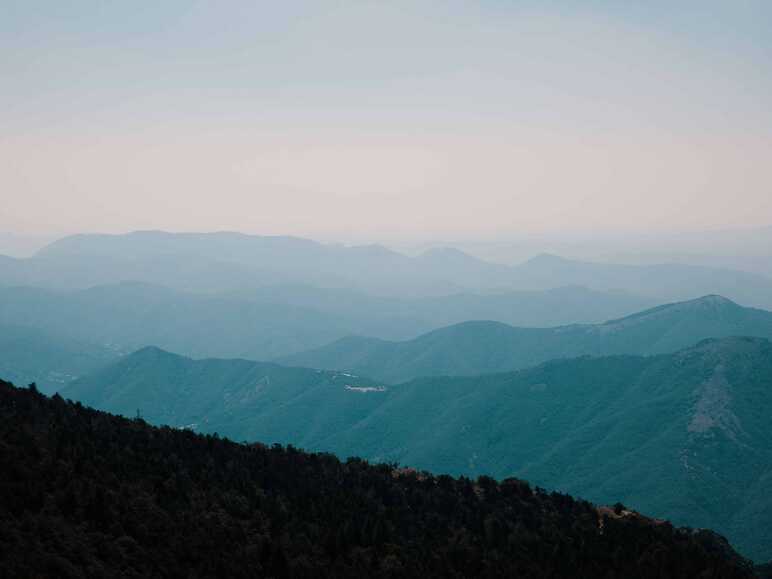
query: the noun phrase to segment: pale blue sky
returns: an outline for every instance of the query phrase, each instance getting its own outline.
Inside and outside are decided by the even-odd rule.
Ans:
[[[764,1],[631,2],[452,2],[12,2],[0,0],[0,230],[21,232],[120,231],[139,228],[222,229],[349,238],[493,236],[510,232],[603,229],[689,229],[772,223],[772,3]]]

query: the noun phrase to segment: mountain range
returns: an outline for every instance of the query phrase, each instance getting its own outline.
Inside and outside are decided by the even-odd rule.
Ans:
[[[760,561],[772,558],[772,502],[767,492],[772,476],[772,433],[767,422],[772,409],[772,343],[762,338],[710,339],[676,353],[647,356],[624,355],[557,360],[516,372],[466,377],[427,377],[392,386],[344,373],[300,369],[240,360],[193,360],[152,348],[144,349],[66,387],[61,395],[113,412],[134,416],[137,411],[152,422],[222,434],[234,439],[289,443],[309,449],[406,465],[459,475],[519,476],[547,488],[579,494],[599,503],[620,500],[636,509],[691,526],[713,528],[724,534],[747,556]]]
[[[583,262],[544,253],[514,266],[488,262],[444,246],[411,257],[380,246],[336,246],[298,238],[219,233],[136,232],[124,235],[77,235],[55,241],[28,258],[0,257],[0,376],[128,417],[152,441],[165,437],[145,428],[143,419],[184,431],[220,434],[236,440],[275,442],[388,464],[375,469],[390,480],[404,475],[444,484],[449,479],[411,471],[413,467],[464,477],[482,476],[474,486],[460,478],[458,493],[499,492],[502,487],[484,476],[524,477],[550,490],[579,495],[600,503],[625,502],[602,514],[643,524],[654,533],[663,523],[637,516],[636,509],[686,525],[713,528],[728,536],[742,553],[759,561],[772,559],[772,504],[766,492],[772,482],[772,432],[767,425],[772,405],[772,311],[772,278],[752,273],[672,263],[635,265]],[[54,500],[63,518],[79,512],[77,526],[96,518],[94,480],[85,479]],[[59,418],[90,413],[55,396],[50,407]],[[0,450],[34,446],[22,425]],[[252,499],[229,487],[224,512],[244,512],[238,505]],[[26,481],[17,460],[0,458],[0,469]],[[146,533],[118,529],[112,540],[144,541]],[[89,415],[92,430],[62,435],[64,445],[107,422]],[[188,489],[185,475],[176,482],[153,480],[154,488]],[[324,537],[324,548],[340,554],[341,537]],[[57,554],[50,574],[72,574]],[[283,522],[281,500],[263,514]],[[29,393],[41,414],[47,406],[31,386]],[[73,468],[82,469],[81,452],[72,449]],[[342,536],[382,536],[368,529]],[[463,532],[496,533],[478,526]],[[372,487],[362,488],[361,499],[372,496]],[[271,561],[282,548],[272,542]],[[711,549],[730,549],[708,540]]]
[[[306,324],[313,318],[300,308],[295,318],[287,315],[288,310],[257,302],[234,302],[216,297],[185,294],[142,284],[125,284],[64,293],[28,288],[0,289],[0,367],[4,374],[23,384],[35,381],[42,390],[51,393],[64,387],[69,381],[88,374],[145,343],[155,343],[187,355],[225,357],[234,355],[255,358],[277,346],[282,335],[296,344],[301,331],[290,323]],[[282,364],[346,371],[392,383],[426,375],[470,375],[511,370],[566,356],[629,353],[645,354],[669,352],[712,336],[750,335],[772,337],[772,313],[740,306],[714,295],[700,299],[664,306],[599,325],[578,325],[548,329],[516,328],[489,322],[469,322],[442,329],[403,343],[353,337],[346,338],[319,349],[277,359]],[[319,293],[299,288],[296,294],[299,301]],[[318,330],[317,341],[331,336]],[[346,327],[330,326],[341,333]],[[320,319],[332,323],[334,316]]]
[[[772,308],[772,279],[762,275],[727,269],[677,264],[629,265],[574,261],[551,255],[540,255],[519,265],[511,266],[484,261],[452,248],[435,248],[413,258],[378,245],[360,246],[326,245],[302,238],[256,236],[225,232],[215,233],[174,233],[148,231],[119,235],[75,235],[56,241],[26,259],[0,259],[0,277],[5,285],[27,285],[63,288],[81,288],[127,281],[164,285],[175,289],[208,292],[237,291],[272,285],[306,285],[329,288],[347,288],[375,295],[409,297],[448,295],[453,293],[525,290],[540,290],[577,285],[600,291],[623,291],[661,301],[683,300],[697,294],[717,293],[751,306]]]
[[[276,359],[281,364],[343,370],[389,382],[397,383],[421,376],[442,375],[471,375],[512,370],[527,367],[552,359],[585,355],[632,354],[654,354],[672,352],[706,338],[742,335],[772,338],[772,312],[751,308],[745,308],[723,297],[712,295],[689,301],[663,305],[622,318],[595,325],[573,325],[550,328],[519,328],[496,322],[471,321],[436,330],[408,341],[397,342],[357,336],[347,337],[317,349]]]
[[[21,287],[0,289],[0,325],[3,329],[0,351],[4,372],[22,384],[35,381],[44,392],[58,391],[67,381],[89,373],[117,357],[150,344],[193,357],[272,359],[280,364],[348,371],[393,383],[424,375],[466,375],[513,370],[558,357],[595,354],[670,352],[708,337],[739,335],[772,337],[772,313],[743,307],[716,296],[654,308],[602,324],[535,328],[515,327],[493,322],[464,322],[401,342],[344,335],[366,327],[386,335],[400,335],[409,329],[420,330],[466,312],[495,313],[511,317],[542,314],[553,308],[553,317],[568,316],[570,311],[578,312],[586,301],[588,317],[595,302],[601,310],[627,309],[633,305],[628,298],[607,299],[608,295],[575,288],[495,296],[459,295],[433,299],[399,300],[349,292],[302,287],[264,288],[248,294],[204,295],[133,283],[71,291],[60,291]],[[383,315],[369,315],[372,307]]]
[[[433,298],[390,298],[373,296],[351,290],[314,288],[309,286],[271,286],[223,294],[201,294],[134,282],[67,291],[25,287],[0,288],[0,324],[24,325],[46,332],[125,351],[132,351],[149,344],[196,357],[244,357],[254,359],[269,359],[321,346],[350,334],[366,334],[389,339],[406,339],[443,326],[469,319],[488,319],[528,326],[552,325],[578,321],[593,322],[631,313],[652,305],[651,300],[625,294],[592,291],[577,287],[555,289],[542,292],[511,292],[493,295],[458,294]]]

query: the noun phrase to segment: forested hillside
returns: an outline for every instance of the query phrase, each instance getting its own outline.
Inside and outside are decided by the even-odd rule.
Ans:
[[[558,360],[518,372],[467,377],[427,377],[392,387],[341,372],[325,372],[235,360],[194,360],[147,348],[73,384],[61,394],[109,411],[135,417],[137,410],[151,422],[224,434],[238,440],[292,443],[306,448],[379,461],[394,461],[438,472],[467,475],[518,476],[544,486],[605,503],[620,500],[640,510],[690,526],[714,528],[726,535],[743,554],[762,561],[772,558],[772,503],[767,491],[772,475],[772,434],[768,418],[772,413],[772,343],[761,338],[729,338],[707,341],[673,354],[648,357],[620,356]]]
[[[344,373],[291,367],[239,359],[213,359],[195,360],[166,352],[154,347],[147,347],[121,359],[106,368],[72,383],[61,391],[63,396],[100,408],[132,417],[139,413],[149,422],[226,434],[238,440],[251,440],[250,426],[257,422],[281,425],[281,431],[273,432],[270,441],[296,442],[310,436],[321,438],[348,428],[372,411],[385,393],[385,387],[374,381]],[[283,421],[281,408],[288,409],[293,414]]]
[[[737,578],[752,577],[752,570],[722,538],[709,531],[676,529],[666,522],[647,519],[623,508],[601,509],[570,496],[534,490],[521,480],[457,479],[350,459],[346,463],[326,454],[307,454],[288,447],[236,444],[217,437],[196,435],[190,431],[150,427],[142,421],[119,418],[0,382],[0,576],[7,577],[226,577],[469,577],[473,576],[679,578],[686,577]]]

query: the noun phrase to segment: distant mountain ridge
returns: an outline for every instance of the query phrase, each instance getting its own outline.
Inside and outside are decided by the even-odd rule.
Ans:
[[[186,290],[207,291],[225,291],[281,284],[308,284],[323,287],[344,287],[369,290],[377,294],[430,295],[456,292],[463,288],[449,280],[441,279],[425,268],[426,264],[380,246],[353,246],[327,245],[296,237],[249,235],[231,232],[203,233],[169,233],[161,231],[139,231],[123,235],[104,235],[84,234],[67,237],[51,244],[29,259],[18,260],[8,279],[15,285],[52,285],[56,287],[80,288],[123,281],[138,281]]]
[[[372,296],[351,290],[313,288],[309,286],[272,286],[214,295],[179,291],[160,286],[127,282],[75,291],[59,291],[25,287],[0,288],[0,324],[25,325],[75,340],[105,345],[131,351],[150,344],[195,357],[244,357],[252,359],[269,359],[318,347],[350,334],[369,334],[391,339],[411,338],[439,327],[472,318],[493,319],[532,326],[581,321],[599,321],[654,305],[650,300],[634,296],[591,291],[583,288],[563,288],[541,292],[514,292],[492,295],[461,294],[432,298],[389,298]]]
[[[525,477],[546,488],[583,495],[597,502],[621,501],[635,508],[680,524],[714,528],[727,535],[742,552],[760,562],[772,558],[772,500],[768,492],[772,466],[772,343],[762,338],[734,337],[704,340],[679,352],[645,357],[624,355],[557,360],[514,372],[463,377],[428,377],[393,386],[354,376],[349,372],[323,372],[236,360],[192,360],[153,349],[144,349],[66,387],[62,395],[132,417],[138,409],[150,421],[226,435],[234,439],[289,443],[309,448],[457,474]]]
[[[593,289],[617,289],[629,291],[642,295],[657,296],[674,300],[683,300],[698,294],[719,294],[751,306],[772,308],[772,294],[769,293],[771,278],[763,275],[714,267],[669,263],[642,265],[631,265],[571,260],[551,254],[541,254],[513,268],[516,280],[513,284],[523,289],[538,289],[558,285],[579,285]]]
[[[181,290],[218,292],[285,284],[302,284],[328,288],[347,288],[381,296],[419,297],[448,295],[453,293],[548,289],[566,286],[581,286],[600,291],[618,290],[659,300],[682,300],[694,295],[716,293],[752,306],[772,308],[772,277],[727,269],[671,264],[637,266],[574,261],[547,255],[538,256],[520,265],[510,266],[485,261],[451,248],[433,249],[413,258],[381,246],[356,246],[328,245],[293,237],[248,235],[229,232],[207,233],[172,233],[157,231],[142,231],[121,235],[76,235],[54,242],[29,259],[0,260],[0,279],[7,285],[32,285],[63,288],[79,288],[130,281],[164,285]]]
[[[388,382],[397,383],[421,376],[446,375],[470,375],[509,371],[534,365],[551,359],[584,355],[635,354],[654,354],[672,352],[703,339],[742,335],[772,338],[772,312],[743,307],[723,297],[710,295],[693,300],[660,306],[622,318],[595,325],[573,325],[551,328],[519,328],[495,322],[471,321],[439,329],[408,341],[396,342],[360,337],[348,337],[315,350],[279,358],[275,361],[283,364],[350,371]]]

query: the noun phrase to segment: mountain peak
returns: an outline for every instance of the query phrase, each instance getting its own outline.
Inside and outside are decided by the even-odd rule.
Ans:
[[[429,249],[419,255],[422,258],[440,258],[449,259],[447,258],[456,259],[460,258],[467,259],[474,259],[472,256],[456,248],[445,246],[447,247],[438,247]]]
[[[710,294],[693,299],[660,306],[664,309],[668,309],[680,311],[689,310],[729,310],[742,309],[742,306],[727,298],[716,294]]]
[[[365,245],[358,245],[349,247],[350,251],[358,253],[360,256],[373,257],[402,257],[402,255],[380,244],[369,244]]]
[[[172,359],[183,358],[185,357],[170,352],[156,346],[151,345],[140,348],[127,356],[127,359],[138,359],[149,360],[161,358],[167,358]]]
[[[551,266],[569,263],[572,261],[556,254],[547,253],[545,252],[536,255],[526,261],[523,265],[544,265]]]
[[[657,317],[692,311],[743,310],[742,306],[720,295],[711,294],[690,300],[665,304],[652,308],[621,318],[607,321],[603,326],[609,326],[628,325],[632,323],[639,322]]]
[[[454,247],[445,246],[443,247],[433,247],[423,252],[421,256],[447,255],[456,256],[462,256],[469,257],[469,255],[458,249]]]
[[[710,294],[695,299],[685,303],[690,303],[703,305],[724,306],[734,306],[739,307],[737,303],[727,298],[717,294]]]

